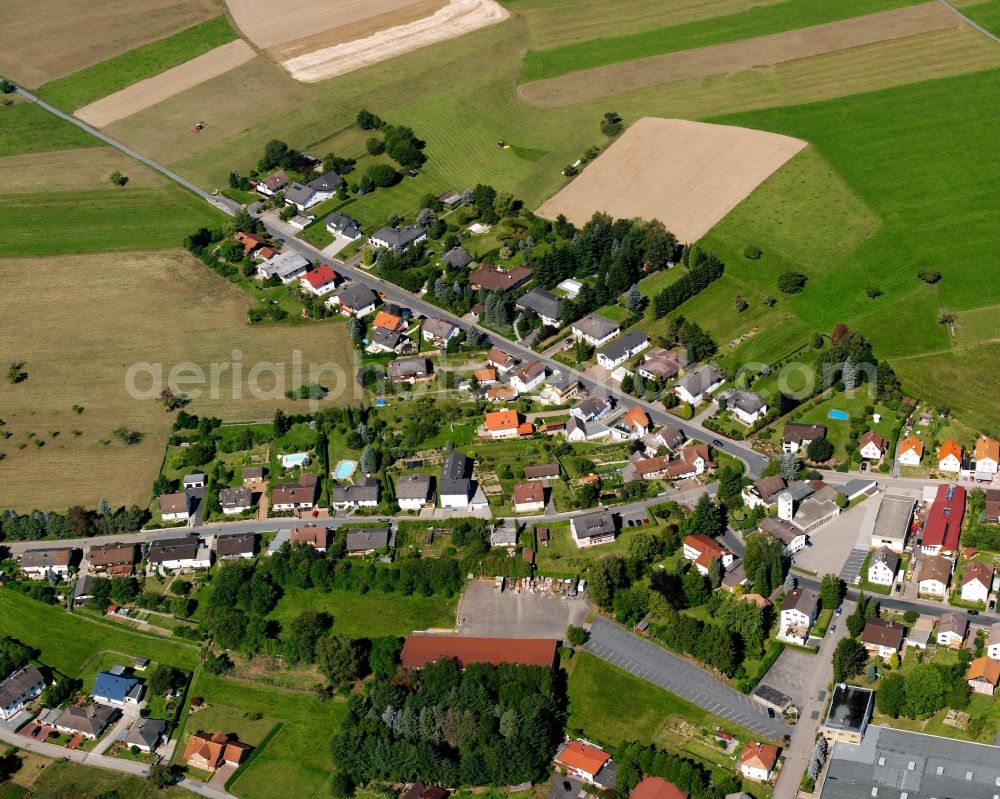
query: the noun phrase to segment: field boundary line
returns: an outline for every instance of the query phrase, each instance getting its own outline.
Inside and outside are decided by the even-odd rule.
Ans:
[[[996,43],[1000,43],[1000,37],[967,16],[959,9],[946,0],[938,0],[939,3],[948,9],[961,19],[965,23]]]

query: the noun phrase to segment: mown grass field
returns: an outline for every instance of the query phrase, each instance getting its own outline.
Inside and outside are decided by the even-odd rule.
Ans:
[[[329,796],[328,779],[332,766],[327,743],[346,715],[346,704],[341,700],[323,700],[309,694],[198,673],[191,690],[193,695],[202,696],[210,706],[206,713],[215,713],[220,723],[227,719],[239,728],[243,727],[255,738],[264,734],[264,727],[281,726],[255,755],[230,788],[232,792],[247,799],[267,799],[274,796],[275,786],[294,786],[296,795],[309,799]],[[189,717],[187,725],[181,732],[181,740],[186,740],[187,733],[203,727],[212,719],[211,714],[203,719],[199,713]],[[259,721],[250,718],[258,714],[262,717]]]
[[[54,151],[73,148],[99,147],[102,143],[78,128],[55,117],[33,103],[23,100],[16,100],[9,106],[0,106],[0,158],[23,154]]]
[[[525,55],[520,82],[540,80],[575,71],[636,59],[803,28],[916,4],[920,0],[847,0],[833,4],[818,0],[786,0],[778,3],[763,5],[723,16],[714,16],[664,28],[650,28],[637,33],[615,36],[605,33],[598,38],[545,50],[531,50]]]
[[[393,593],[370,592],[365,594],[336,590],[326,593],[316,590],[288,589],[270,616],[285,625],[298,614],[307,610],[328,612],[333,618],[333,632],[354,637],[404,636],[414,631],[437,627],[454,627],[458,597],[450,598],[436,595],[431,597],[409,596]]]
[[[186,235],[199,227],[211,227],[220,224],[220,214],[185,190],[173,185],[156,188],[144,188],[136,186],[115,187],[108,182],[108,188],[85,190],[10,194],[0,197],[0,213],[8,226],[0,243],[0,257],[43,256],[88,253],[107,253],[134,250],[175,250]]]
[[[1000,35],[1000,0],[960,0],[953,4],[972,20],[996,34]]]
[[[735,358],[776,356],[785,343],[780,334],[792,328],[828,331],[840,321],[862,330],[875,345],[877,355],[899,364],[906,386],[932,402],[949,405],[957,415],[982,418],[981,404],[974,401],[990,384],[992,349],[978,348],[976,358],[962,357],[966,349],[994,338],[990,326],[974,325],[982,338],[965,340],[957,353],[946,328],[938,323],[938,312],[946,307],[958,313],[999,303],[997,282],[984,276],[996,274],[993,253],[1000,235],[993,221],[1000,210],[1000,164],[985,155],[1000,147],[1000,134],[983,116],[973,98],[995,95],[1000,87],[1000,71],[994,70],[814,104],[722,117],[720,122],[758,127],[804,138],[812,143],[816,155],[804,153],[765,183],[707,236],[702,244],[719,252],[729,266],[726,277],[679,311],[704,322],[723,346],[741,330],[756,328],[759,332],[735,350]],[[778,305],[744,324],[730,304],[739,285],[748,297],[777,296]],[[948,370],[951,380],[944,381],[930,369],[907,365],[905,359],[926,355],[957,356]],[[777,274],[790,267],[810,276],[802,293],[787,297],[776,290]],[[941,282],[930,286],[918,280],[917,271],[925,266],[942,272]],[[761,260],[748,262],[740,255],[749,243],[765,251]],[[867,285],[877,286],[883,294],[873,301],[865,295]],[[801,194],[788,196],[794,182]],[[830,166],[842,180],[830,180]],[[816,154],[830,165],[822,170]]]
[[[0,614],[4,620],[2,633],[40,650],[39,661],[69,676],[79,676],[88,662],[97,653],[108,650],[145,658],[187,670],[194,669],[198,661],[198,648],[194,645],[144,634],[112,622],[104,623],[69,614],[63,608],[43,604],[14,591],[2,590],[0,594]]]
[[[219,16],[172,35],[120,54],[62,78],[47,83],[40,87],[37,94],[48,102],[67,111],[72,111],[98,99],[185,62],[237,37],[225,16]]]
[[[702,730],[714,731],[717,725],[731,732],[744,742],[754,739],[749,732],[586,652],[576,652],[571,659],[562,661],[568,672],[569,713],[566,728],[581,731],[588,740],[613,748],[628,740],[654,744],[659,748],[690,758],[711,769],[730,771],[732,766],[731,758],[716,747],[710,736],[702,737]]]
[[[252,299],[184,252],[78,256],[0,261],[0,288],[13,311],[0,318],[0,336],[10,357],[23,359],[30,377],[21,384],[0,383],[0,403],[11,437],[0,442],[0,476],[7,505],[24,512],[33,508],[62,509],[75,502],[94,507],[103,498],[112,504],[148,504],[150,488],[160,466],[172,418],[149,396],[153,378],[146,373],[136,376],[137,399],[127,390],[126,377],[132,364],[146,363],[166,381],[177,364],[195,364],[205,377],[182,388],[194,397],[189,412],[216,415],[228,421],[270,420],[278,406],[293,412],[302,407],[284,398],[284,392],[308,381],[310,364],[331,365],[319,378],[331,391],[324,403],[341,403],[354,400],[345,325],[338,321],[251,327],[245,321]],[[122,425],[145,434],[140,444],[128,447],[113,439],[112,431]],[[276,364],[275,370],[263,369],[251,385],[250,374],[256,364]],[[212,363],[221,364],[212,391]],[[292,365],[300,357],[301,377],[296,378]],[[43,447],[34,446],[30,433],[45,442]],[[81,414],[74,413],[72,405],[84,406]]]

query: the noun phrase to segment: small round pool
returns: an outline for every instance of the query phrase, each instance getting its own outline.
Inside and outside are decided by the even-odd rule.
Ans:
[[[828,413],[828,418],[835,420],[843,421],[847,421],[850,417],[848,413],[844,411],[834,409],[830,409]]]
[[[351,477],[357,467],[357,462],[350,460],[340,460],[336,466],[334,473],[334,477],[339,480],[345,480]]]

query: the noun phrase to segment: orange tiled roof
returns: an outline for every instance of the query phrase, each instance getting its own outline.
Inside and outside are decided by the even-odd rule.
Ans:
[[[902,441],[899,448],[899,454],[903,454],[912,450],[920,458],[922,458],[924,446],[922,441],[913,434]]]
[[[518,435],[521,436],[531,435],[534,431],[534,427],[533,423],[529,422],[520,423],[517,430]]]
[[[519,425],[519,420],[517,411],[509,409],[493,412],[487,412],[485,415],[485,426],[488,431],[495,431],[515,428]]]
[[[742,764],[770,771],[773,767],[777,759],[778,753],[778,748],[772,745],[752,742],[747,744],[742,753],[741,760]]]
[[[634,406],[624,417],[624,421],[644,430],[649,428],[650,422],[648,415],[638,406]]]
[[[1000,663],[987,656],[983,656],[973,661],[970,665],[967,675],[967,680],[977,679],[981,678],[996,686],[1000,683]]]
[[[402,318],[384,311],[378,311],[373,322],[373,327],[379,327],[394,331],[398,329],[403,323]]]
[[[590,774],[597,774],[600,770],[610,759],[610,755],[599,748],[582,742],[574,740],[566,745],[557,757],[557,762],[571,768],[578,769]]]
[[[990,459],[996,462],[1000,462],[1000,441],[983,436],[976,441],[975,448],[975,461],[986,459]]]
[[[961,462],[962,456],[962,447],[955,439],[949,439],[942,444],[938,450],[938,460],[939,462],[952,455]]]

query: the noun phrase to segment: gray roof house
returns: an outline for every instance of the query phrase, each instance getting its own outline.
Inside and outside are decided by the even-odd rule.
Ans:
[[[449,321],[436,318],[426,318],[422,324],[422,336],[425,340],[433,342],[437,346],[444,346],[453,337],[459,332],[459,328]]]
[[[352,218],[342,213],[335,212],[328,215],[325,222],[327,229],[332,235],[344,237],[352,241],[358,239],[362,234],[358,222]]]
[[[379,298],[375,291],[364,283],[353,283],[333,296],[330,300],[335,300],[342,308],[354,314],[364,315],[374,310]]]
[[[308,187],[317,193],[326,194],[331,194],[344,184],[344,180],[334,171],[331,170],[316,178],[308,183]]]
[[[238,513],[250,508],[253,504],[253,494],[249,487],[242,486],[235,488],[223,488],[219,490],[218,495],[220,505],[224,513]]]
[[[320,201],[316,191],[307,185],[295,182],[285,191],[285,200],[286,204],[294,205],[301,211],[303,211]]]
[[[412,244],[420,242],[426,238],[426,231],[422,226],[412,225],[401,229],[396,227],[383,227],[373,233],[369,238],[370,243],[376,246],[394,249],[404,249]]]
[[[458,451],[453,451],[445,460],[442,466],[442,473],[438,482],[439,494],[444,502],[444,497],[459,497],[463,495],[467,498],[471,495],[471,484],[472,462],[469,457]]]
[[[411,381],[428,377],[432,374],[432,368],[430,360],[426,358],[415,357],[393,360],[387,365],[386,373],[393,382]]]
[[[276,276],[284,283],[289,283],[304,274],[310,266],[310,262],[297,252],[289,250],[281,253],[259,264],[258,273],[265,278]]]
[[[681,400],[694,404],[703,400],[724,382],[724,376],[716,367],[710,364],[706,364],[695,368],[682,377],[674,384],[673,389]]]
[[[366,477],[358,483],[353,485],[334,487],[331,493],[331,501],[334,506],[339,508],[356,507],[372,507],[378,504],[380,484],[378,480],[370,477]]]
[[[583,339],[594,346],[601,346],[620,332],[620,324],[595,313],[592,313],[572,324],[571,329],[576,339]]]
[[[440,258],[440,262],[453,269],[458,269],[466,267],[473,262],[472,258],[464,248],[457,246],[444,253]]]
[[[71,706],[67,708],[55,719],[54,726],[61,731],[72,733],[81,733],[84,737],[92,739],[99,737],[110,723],[114,719],[119,715],[119,710],[110,706],[92,703],[82,707]]]
[[[0,683],[0,719],[8,719],[23,708],[24,703],[40,695],[45,686],[45,680],[37,668],[30,663],[15,671]]]
[[[225,560],[241,558],[251,559],[256,552],[257,537],[256,533],[241,533],[219,534],[216,539],[216,555],[219,560]]]
[[[650,341],[649,336],[641,330],[633,330],[611,343],[603,350],[597,354],[597,361],[606,368],[613,369],[640,352],[648,346]]]
[[[612,410],[613,406],[613,402],[610,397],[603,395],[593,394],[588,397],[575,404],[570,410],[570,415],[584,422],[588,422],[601,418]]]
[[[156,748],[165,736],[166,730],[166,721],[155,718],[141,718],[134,723],[122,742],[128,747],[135,746],[144,752],[149,752]]]
[[[584,547],[608,542],[613,540],[617,531],[614,518],[609,511],[596,511],[589,514],[578,516],[571,519],[571,533],[578,547]]]
[[[515,308],[531,310],[541,318],[544,324],[551,326],[557,325],[561,319],[562,307],[562,299],[551,292],[536,287],[515,301]]]
[[[431,476],[426,474],[403,475],[397,479],[395,487],[396,498],[402,509],[418,509],[428,502],[431,495]]]
[[[391,532],[390,527],[381,527],[377,528],[361,528],[348,531],[346,537],[346,550],[349,555],[368,554],[380,549],[386,549],[390,546]]]

